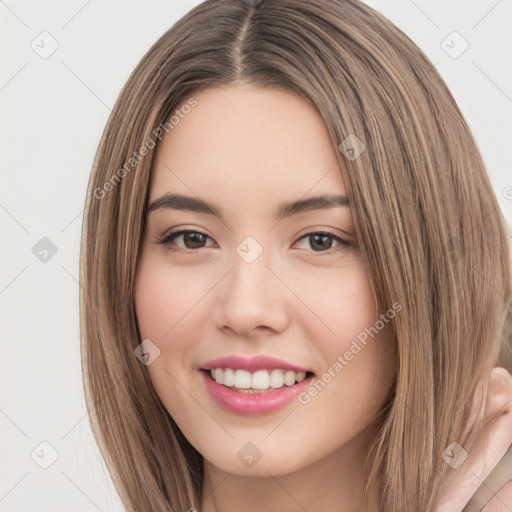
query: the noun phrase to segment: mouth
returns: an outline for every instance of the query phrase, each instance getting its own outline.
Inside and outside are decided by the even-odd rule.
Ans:
[[[225,411],[242,416],[259,416],[272,413],[286,407],[299,398],[301,394],[309,387],[315,378],[313,372],[296,372],[288,370],[284,372],[279,369],[265,370],[258,370],[252,373],[244,370],[238,370],[226,368],[200,369],[199,373],[210,396],[219,407]]]
[[[269,393],[292,387],[306,380],[310,380],[314,375],[312,371],[300,372],[290,370],[274,368],[275,369],[264,369],[251,372],[242,369],[224,368],[205,369],[199,369],[207,378],[232,391],[242,393]]]

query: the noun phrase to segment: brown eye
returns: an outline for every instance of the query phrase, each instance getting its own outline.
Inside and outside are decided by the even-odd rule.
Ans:
[[[206,237],[201,233],[197,232],[186,232],[182,234],[184,243],[187,248],[192,249],[197,249],[202,247],[205,242]]]
[[[305,235],[300,238],[299,241],[308,239],[310,248],[315,252],[325,254],[330,254],[352,245],[352,244],[329,232],[313,232]],[[339,243],[333,247],[333,240],[337,241]]]
[[[157,243],[165,245],[168,249],[173,251],[194,252],[207,247],[212,247],[205,245],[208,240],[212,240],[207,234],[194,230],[182,230],[169,234]],[[352,244],[329,232],[324,232],[321,231],[308,233],[300,238],[299,241],[308,239],[310,248],[305,248],[320,254],[330,254],[352,245]],[[182,245],[176,242],[182,237]],[[337,242],[333,249],[333,240]]]
[[[314,235],[309,235],[309,237],[313,250],[320,250],[329,249],[332,245],[332,236],[323,234],[312,234]]]
[[[164,245],[171,250],[183,250],[183,247],[176,247],[176,240],[182,237],[183,241],[184,249],[195,250],[204,248],[206,240],[211,238],[202,232],[192,230],[182,230],[169,234],[157,243]]]

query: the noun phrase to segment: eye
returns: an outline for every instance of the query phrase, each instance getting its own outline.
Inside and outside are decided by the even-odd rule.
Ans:
[[[351,243],[344,240],[330,232],[326,231],[318,231],[316,232],[312,232],[302,236],[298,241],[305,240],[310,241],[310,246],[314,252],[325,254],[330,254],[352,245]],[[332,241],[334,238],[339,244],[332,249]]]
[[[205,243],[208,239],[212,240],[209,236],[202,232],[195,230],[181,230],[172,232],[165,236],[156,243],[164,245],[171,251],[179,251],[193,253],[200,249],[207,247]],[[317,231],[308,233],[300,237],[294,245],[303,240],[309,240],[313,252],[324,254],[330,254],[348,247],[353,244],[344,240],[333,233],[326,231]],[[181,238],[186,247],[176,247],[176,240]],[[338,245],[336,245],[332,248],[333,244],[332,240],[338,241]]]
[[[167,235],[157,243],[165,245],[170,250],[174,250],[178,251],[183,249],[175,247],[175,240],[182,237],[185,244],[185,249],[188,249],[193,252],[204,247],[204,242],[208,239],[212,240],[208,235],[196,230],[181,230]]]

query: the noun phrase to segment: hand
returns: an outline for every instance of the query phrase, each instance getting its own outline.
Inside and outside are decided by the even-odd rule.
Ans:
[[[467,458],[459,469],[453,480],[443,495],[437,512],[512,512],[512,376],[505,368],[495,367],[491,373],[488,389],[488,402],[484,417],[488,419],[483,430],[475,441]],[[473,407],[477,406],[481,396],[477,393],[473,402]]]
[[[507,453],[497,466],[486,479],[475,494],[464,508],[463,512],[505,512],[512,511],[512,444]]]

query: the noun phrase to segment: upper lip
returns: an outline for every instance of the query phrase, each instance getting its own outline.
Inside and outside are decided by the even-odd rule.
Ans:
[[[253,372],[258,370],[271,369],[282,369],[306,373],[312,371],[273,357],[260,355],[252,358],[245,358],[237,356],[229,356],[216,359],[208,362],[203,365],[201,369],[227,368],[248,370],[246,371]]]

